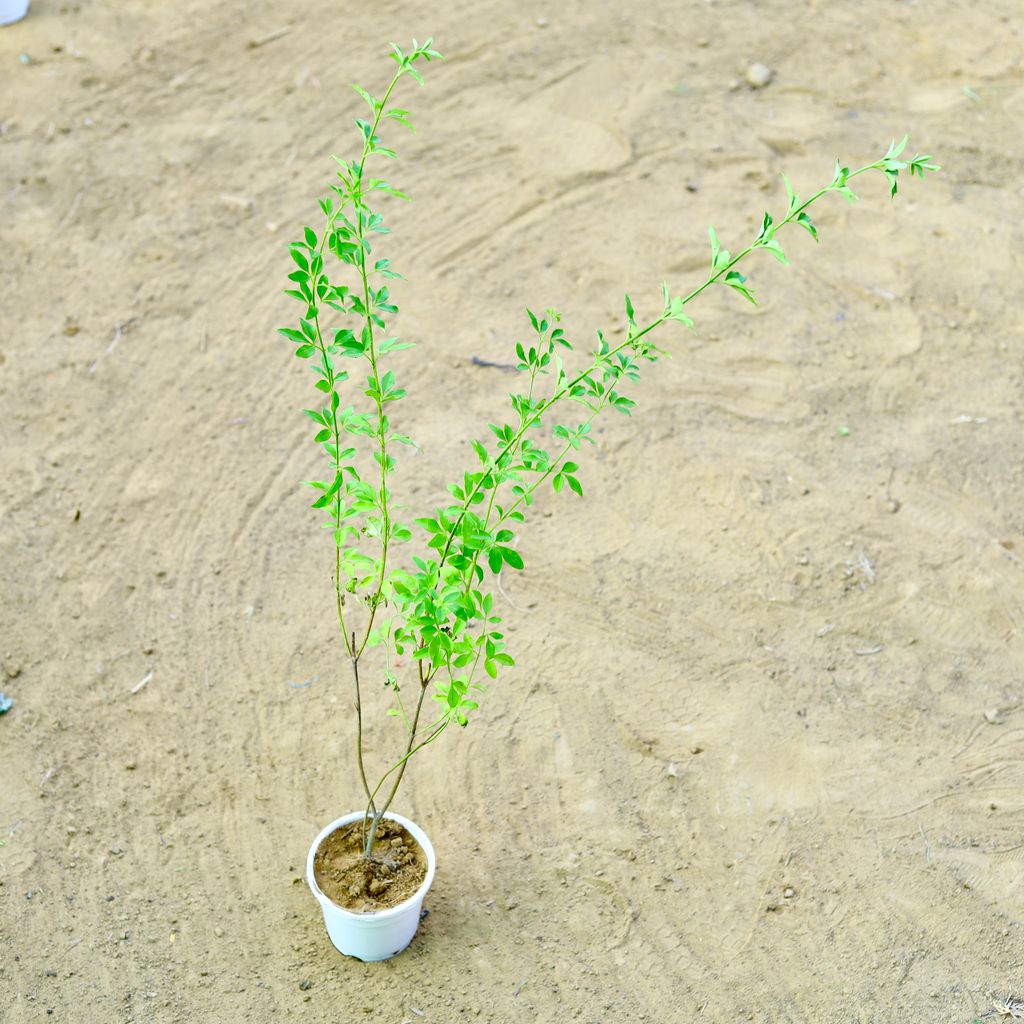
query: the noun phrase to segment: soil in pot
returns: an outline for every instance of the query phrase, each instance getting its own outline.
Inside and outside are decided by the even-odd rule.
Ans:
[[[314,874],[318,887],[332,902],[345,909],[358,913],[368,913],[397,906],[415,894],[426,876],[428,865],[425,853],[412,836],[396,822],[385,819],[379,823],[372,860],[366,861],[362,855],[363,824],[360,820],[335,830],[321,843],[314,860]]]

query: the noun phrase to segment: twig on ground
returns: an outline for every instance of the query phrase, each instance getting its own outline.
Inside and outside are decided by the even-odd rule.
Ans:
[[[259,38],[250,40],[247,44],[247,49],[255,49],[261,47],[277,40],[292,32],[292,26],[286,26]]]
[[[919,825],[919,831],[925,847],[925,857],[926,863],[929,863],[931,859],[931,854],[930,845],[922,825]]]
[[[77,211],[89,183],[87,182],[83,188],[79,190],[57,227],[56,233],[60,233],[72,220]]]
[[[130,693],[134,695],[140,691],[154,676],[154,671],[149,671],[144,678],[131,689]]]
[[[95,360],[89,368],[89,373],[94,373],[102,361],[112,352],[123,335],[130,325],[134,323],[137,317],[131,317],[125,321],[116,323],[113,336],[105,351]]]
[[[495,362],[478,357],[475,354],[471,359],[472,365],[484,368],[494,368],[506,371],[514,371],[518,368],[512,364]]]
[[[521,610],[521,608],[512,600],[503,587],[501,579],[502,574],[500,572],[496,577],[497,586],[499,591],[508,603],[517,610]]]

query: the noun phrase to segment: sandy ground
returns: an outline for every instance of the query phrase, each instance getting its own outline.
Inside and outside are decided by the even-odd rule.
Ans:
[[[31,19],[0,31],[0,648],[14,709],[0,720],[0,1016],[4,1022],[401,1021],[973,1021],[1009,990],[1024,997],[1024,480],[1021,461],[1022,30],[1019,4],[714,2],[513,4],[371,5],[35,2]],[[273,329],[291,318],[285,248],[353,141],[351,80],[375,86],[388,74],[384,43],[432,33],[450,58],[409,101],[419,120],[394,177],[417,201],[390,211],[404,335],[421,344],[395,361],[411,392],[399,418],[423,448],[400,465],[404,497],[429,508],[470,458],[465,443],[502,403],[509,378],[470,360],[507,360],[526,305],[561,307],[577,339],[618,322],[624,289],[650,311],[663,276],[678,290],[703,278],[708,222],[733,246],[784,200],[779,170],[805,190],[829,179],[833,158],[866,163],[905,130],[946,169],[891,202],[878,180],[854,209],[835,199],[819,215],[823,244],[790,234],[791,269],[763,258],[753,271],[762,307],[722,294],[693,307],[699,330],[670,336],[678,358],[648,374],[634,419],[608,422],[584,468],[586,503],[561,494],[523,532],[526,567],[501,600],[519,666],[492,690],[475,725],[423,757],[396,806],[428,830],[440,856],[429,916],[407,954],[378,966],[334,954],[300,872],[311,836],[357,801],[346,673],[332,627],[330,555],[301,485],[318,463],[302,417],[310,386]],[[737,83],[752,60],[777,72],[761,91]],[[396,741],[375,724],[370,745],[382,759]]]

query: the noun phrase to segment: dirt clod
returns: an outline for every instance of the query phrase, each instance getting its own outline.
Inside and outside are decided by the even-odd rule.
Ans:
[[[327,897],[344,909],[367,913],[399,905],[414,894],[426,877],[427,859],[423,850],[403,827],[394,822],[385,820],[379,824],[373,859],[363,859],[362,850],[363,825],[361,821],[340,828],[326,838],[317,852],[314,863],[314,873],[317,884]]]

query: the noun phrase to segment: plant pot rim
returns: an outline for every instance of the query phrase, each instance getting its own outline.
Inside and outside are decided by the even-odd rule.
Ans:
[[[425,832],[411,820],[390,811],[384,813],[384,818],[395,822],[405,828],[421,847],[427,859],[427,870],[424,880],[414,894],[395,906],[371,912],[356,912],[340,906],[323,893],[316,881],[314,866],[316,854],[322,842],[337,829],[365,817],[365,811],[355,811],[339,817],[323,828],[314,840],[307,856],[306,875],[308,884],[313,894],[321,905],[354,919],[366,922],[384,922],[401,914],[409,905],[417,900],[422,900],[432,884],[435,872],[435,854],[431,843]]]

